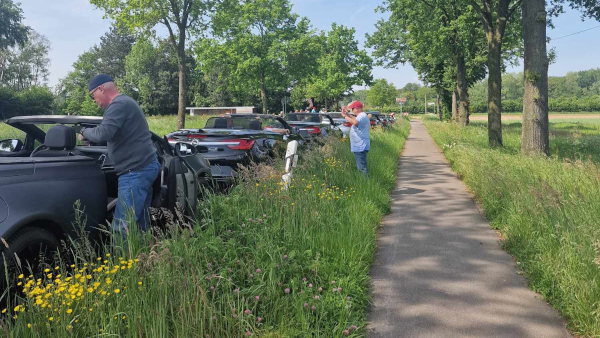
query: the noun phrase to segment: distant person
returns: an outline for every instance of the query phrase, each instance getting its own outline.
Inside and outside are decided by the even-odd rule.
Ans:
[[[92,142],[99,143],[106,142],[108,147],[108,157],[113,161],[118,177],[118,198],[111,229],[124,235],[128,226],[127,213],[132,210],[139,228],[143,230],[149,229],[150,223],[149,213],[152,197],[152,185],[158,176],[160,169],[156,149],[152,141],[147,121],[139,105],[131,98],[124,94],[120,94],[112,78],[104,73],[91,78],[88,87],[89,95],[104,112],[102,123],[94,128],[80,128],[79,140],[87,139]]]
[[[311,113],[316,113],[315,107],[312,107]]]
[[[359,101],[354,101],[347,106],[349,107],[342,106],[341,111],[342,116],[350,123],[352,124],[349,134],[351,149],[355,156],[356,164],[359,171],[364,175],[368,177],[367,158],[367,154],[370,148],[370,135],[369,137],[370,122],[367,114],[363,112],[363,104]],[[354,116],[348,114],[348,109],[350,109]]]

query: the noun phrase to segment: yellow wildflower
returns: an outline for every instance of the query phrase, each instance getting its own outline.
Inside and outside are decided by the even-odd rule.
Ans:
[[[67,312],[67,314],[70,314],[74,311],[72,309],[68,309]]]

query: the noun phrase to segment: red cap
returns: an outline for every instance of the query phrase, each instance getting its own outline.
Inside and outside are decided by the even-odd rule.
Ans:
[[[348,105],[349,110],[350,109],[355,108],[363,108],[363,104],[359,101],[354,101]]]

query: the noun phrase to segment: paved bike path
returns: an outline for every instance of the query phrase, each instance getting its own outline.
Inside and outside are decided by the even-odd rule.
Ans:
[[[518,275],[514,259],[500,248],[498,236],[478,210],[465,184],[456,177],[449,167],[444,157],[420,121],[413,121],[400,163],[396,189],[392,192],[392,212],[384,218],[378,239],[378,246],[372,271],[372,306],[367,329],[369,337],[570,337],[560,316],[535,293],[528,288],[524,279]]]

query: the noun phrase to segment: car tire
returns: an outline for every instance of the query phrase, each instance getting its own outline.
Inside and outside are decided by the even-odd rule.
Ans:
[[[0,275],[5,282],[4,274],[5,270],[5,259],[8,266],[8,270],[10,275],[17,271],[18,264],[14,254],[16,254],[19,259],[22,271],[25,271],[30,264],[34,270],[38,268],[41,263],[52,263],[54,253],[60,248],[60,242],[53,234],[48,231],[35,227],[23,229],[14,234],[7,242],[8,248],[2,243],[2,251],[3,256],[0,256]],[[42,255],[43,261],[40,261],[40,252]]]

